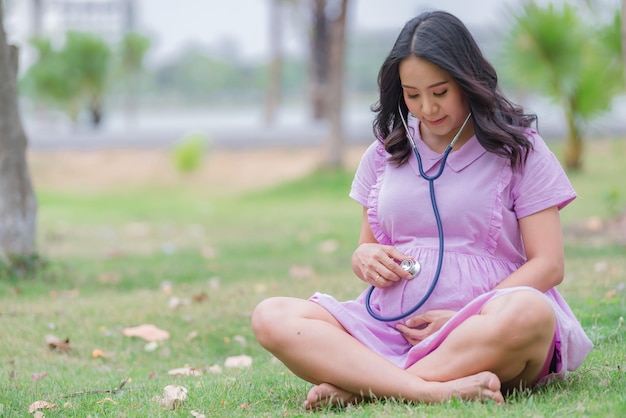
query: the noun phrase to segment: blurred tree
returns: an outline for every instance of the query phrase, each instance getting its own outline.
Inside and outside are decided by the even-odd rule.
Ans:
[[[283,0],[269,0],[270,13],[269,14],[269,31],[270,61],[268,79],[268,83],[265,110],[265,121],[267,125],[273,124],[275,120],[277,110],[281,95],[281,74],[283,57],[282,56],[282,40],[283,34],[282,22],[283,22],[281,10]]]
[[[26,159],[27,140],[19,113],[17,93],[17,73],[18,53],[17,48],[8,45],[4,25],[4,15],[3,2],[0,2],[0,262],[9,263],[18,257],[35,255],[36,221],[37,205],[31,182]]]
[[[345,151],[343,133],[343,104],[344,72],[346,19],[348,0],[336,0],[328,7],[327,16],[329,24],[328,63],[327,75],[328,81],[328,89],[324,95],[324,101],[325,115],[328,119],[329,125],[329,133],[323,145],[323,166],[334,169],[342,168]]]
[[[66,111],[71,120],[76,123],[82,106],[86,105],[90,114],[92,126],[97,127],[100,123],[102,118],[104,94],[106,90],[109,77],[111,51],[108,45],[100,38],[91,34],[75,32],[67,32],[65,44],[59,52],[53,48],[50,40],[45,38],[35,38],[30,41],[38,53],[37,61],[29,68],[24,77],[24,88],[33,95],[56,104]]]
[[[98,127],[102,119],[104,95],[109,77],[111,50],[104,40],[95,35],[71,31],[66,34],[65,46],[59,54],[66,67],[66,77],[71,77],[77,79],[78,89],[78,97],[86,100],[91,117],[91,122],[94,127]]]
[[[608,110],[615,95],[624,90],[620,55],[615,53],[615,48],[619,43],[620,18],[617,12],[615,21],[606,24],[595,20],[590,23],[578,15],[576,7],[565,3],[559,11],[551,4],[543,8],[530,0],[523,7],[522,12],[515,16],[513,26],[503,45],[502,66],[508,77],[516,83],[518,87],[550,96],[563,108],[568,132],[564,161],[567,169],[576,170],[582,168],[583,138],[586,123],[596,116]]]
[[[310,49],[310,95],[312,115],[315,120],[323,119],[327,115],[326,102],[326,93],[328,89],[329,58],[330,44],[329,24],[326,12],[327,0],[314,0],[311,2],[312,14]]]
[[[136,111],[136,98],[138,94],[139,84],[139,79],[144,67],[144,58],[146,53],[150,47],[150,40],[146,37],[136,32],[129,32],[123,37],[121,41],[119,54],[121,75],[126,85],[126,108],[127,120],[131,120]]]
[[[181,52],[179,57],[156,70],[155,81],[161,91],[176,99],[183,97],[186,102],[195,101],[204,103],[208,101],[229,100],[239,103],[251,97],[257,104],[266,87],[266,78],[262,72],[253,67],[234,61],[232,57],[224,57],[216,53],[196,47],[191,47]]]
[[[66,71],[66,66],[59,54],[59,52],[54,50],[50,40],[45,38],[32,38],[29,43],[35,48],[37,55],[37,60],[27,71],[23,78],[22,83],[26,92],[35,97],[41,99],[59,107],[68,115],[73,122],[77,121],[80,109],[80,105],[78,97],[78,80],[67,76]]]
[[[621,31],[622,35],[621,39],[622,45],[622,58],[624,74],[626,80],[626,0],[622,0],[622,4],[621,27]]]

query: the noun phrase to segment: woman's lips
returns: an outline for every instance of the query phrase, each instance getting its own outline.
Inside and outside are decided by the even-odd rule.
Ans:
[[[429,121],[427,122],[431,125],[437,125],[442,124],[446,117],[442,117],[442,118],[433,121]]]

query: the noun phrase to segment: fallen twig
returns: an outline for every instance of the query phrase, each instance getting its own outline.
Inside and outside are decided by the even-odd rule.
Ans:
[[[126,384],[130,381],[130,377],[125,377],[122,381],[118,387],[113,389],[93,390],[82,391],[63,396],[60,398],[67,398],[93,394],[99,394],[106,393],[115,394],[122,390]],[[134,390],[143,388],[143,386],[139,386],[137,387],[127,388],[124,390]]]

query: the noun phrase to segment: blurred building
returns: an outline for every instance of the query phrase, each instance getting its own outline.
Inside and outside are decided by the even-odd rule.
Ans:
[[[78,31],[96,34],[108,42],[115,43],[126,33],[135,29],[136,23],[136,0],[10,0],[5,2],[5,28],[9,42],[17,45],[21,48],[20,61],[20,72],[28,67],[33,57],[27,47],[28,40],[36,36],[44,36],[58,44],[64,41],[65,34],[69,31]]]
[[[31,36],[40,35],[56,38],[62,36],[69,30],[88,32],[96,34],[108,40],[113,41],[119,39],[121,35],[133,29],[135,17],[135,0],[34,0],[10,2],[9,13],[20,13],[19,19],[30,20],[30,24],[27,31]]]

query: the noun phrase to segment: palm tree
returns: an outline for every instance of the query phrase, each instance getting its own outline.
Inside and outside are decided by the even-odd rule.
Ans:
[[[582,166],[583,140],[586,124],[594,117],[608,110],[615,95],[623,90],[623,82],[607,82],[607,80],[623,80],[619,54],[614,53],[615,38],[619,36],[619,14],[609,25],[590,25],[580,18],[575,7],[565,4],[559,11],[551,4],[544,8],[531,1],[524,5],[522,13],[514,17],[512,29],[505,41],[502,56],[504,73],[520,88],[551,97],[563,108],[568,133],[565,150],[565,167],[570,170],[579,170]]]

